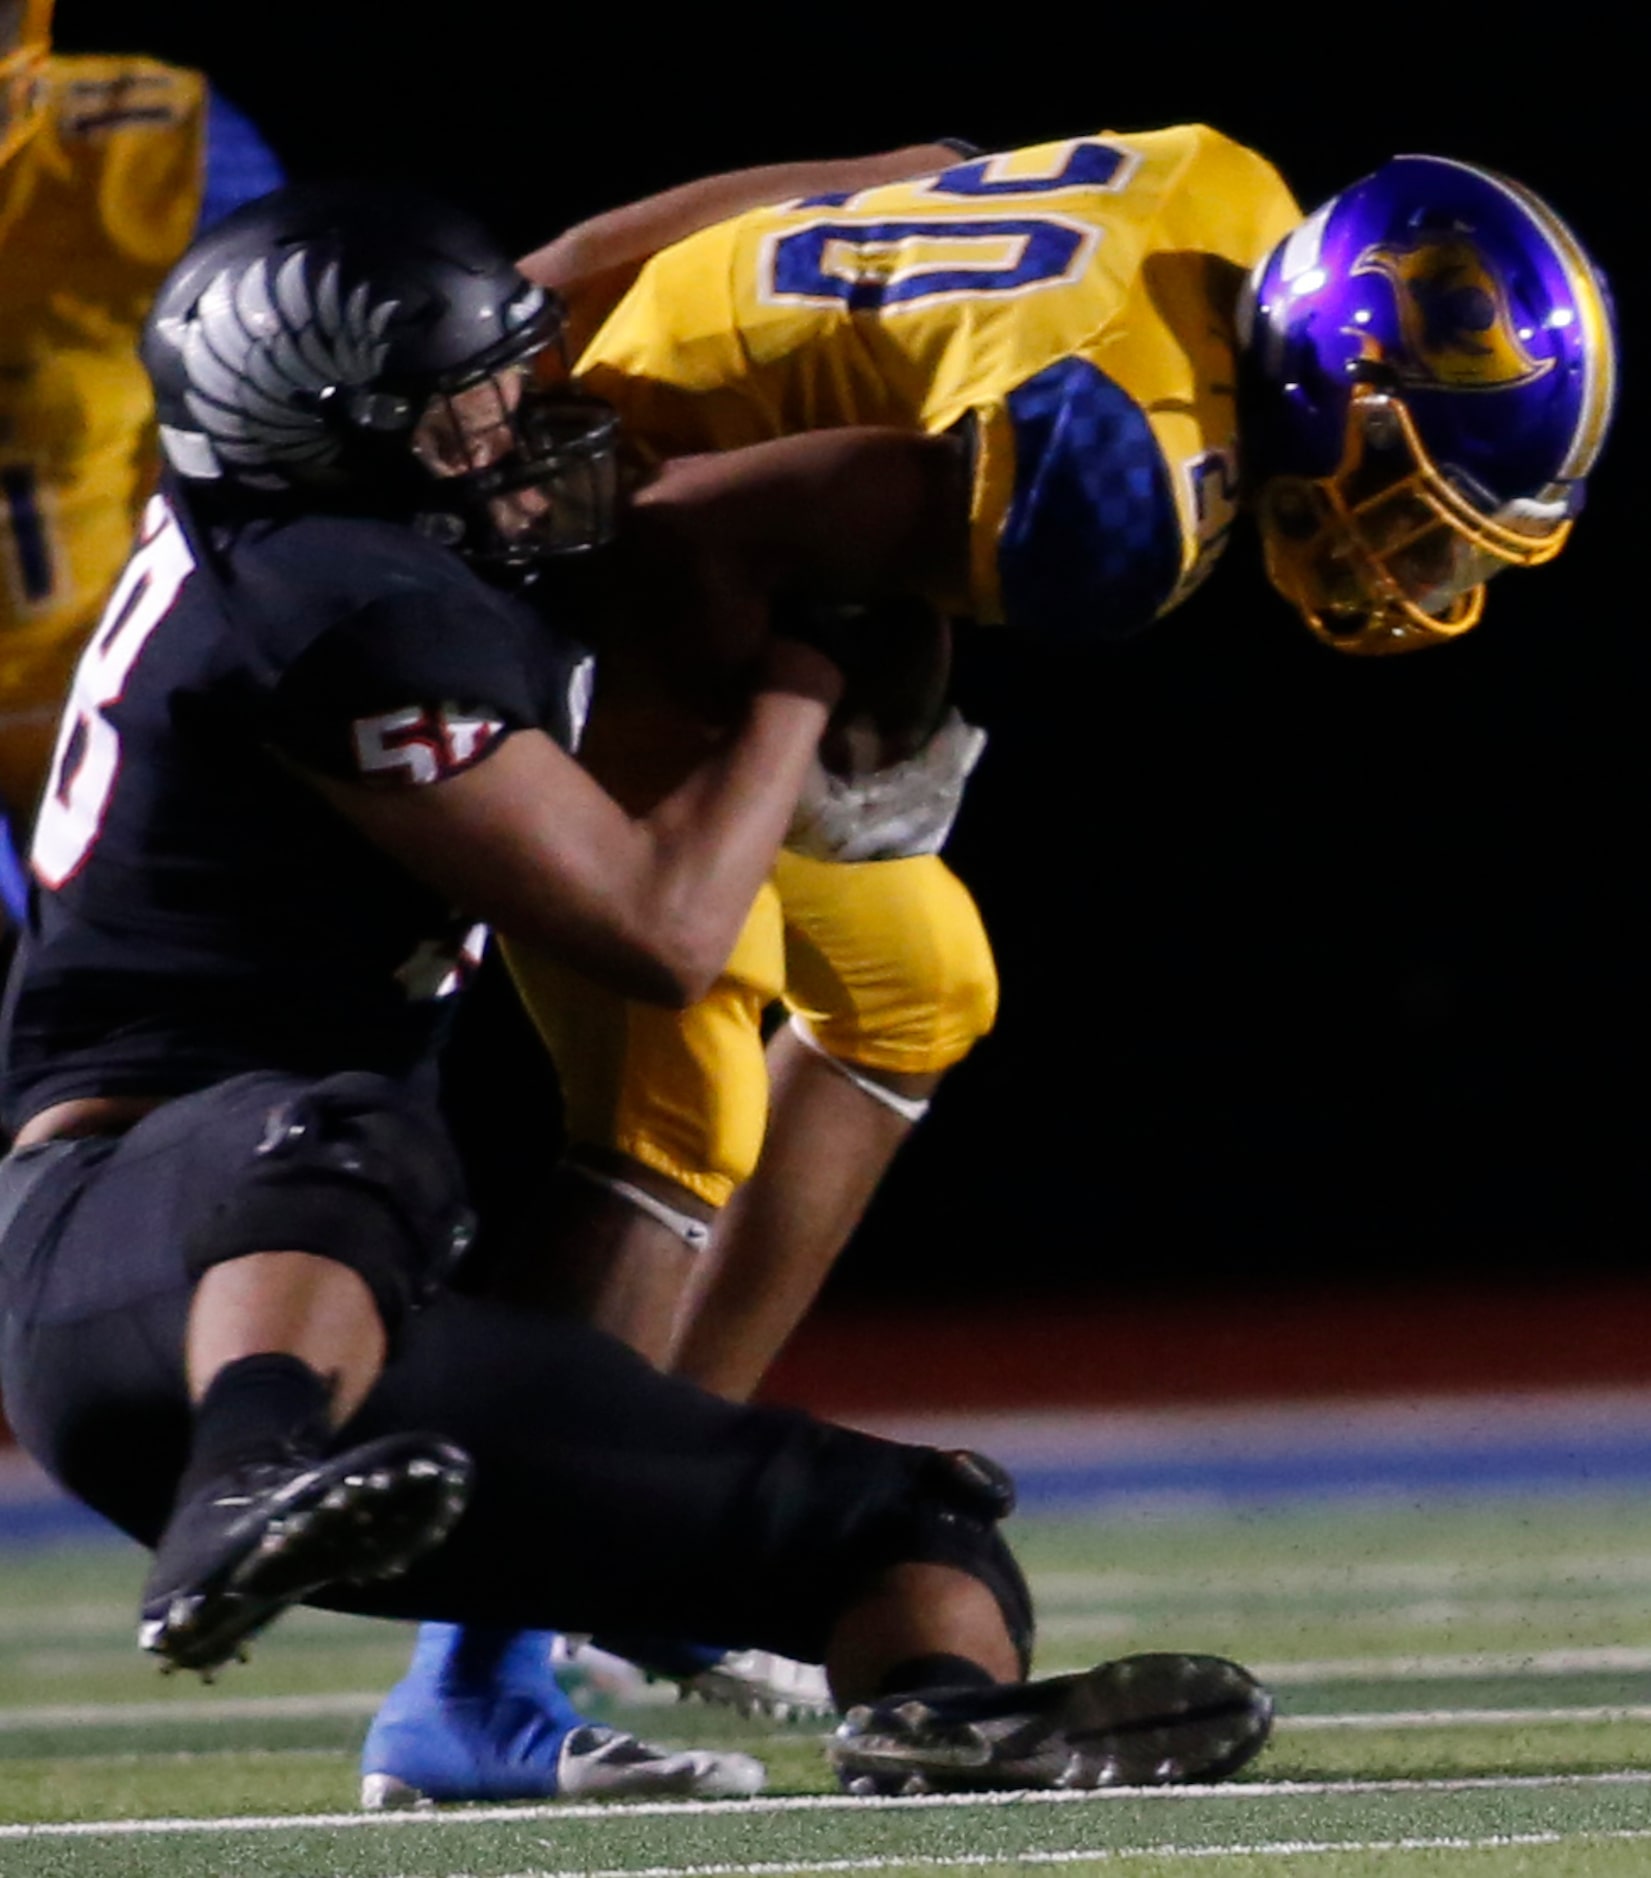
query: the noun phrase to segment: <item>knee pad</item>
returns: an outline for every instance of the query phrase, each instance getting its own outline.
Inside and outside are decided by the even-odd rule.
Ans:
[[[1022,1571],[996,1526],[1014,1509],[1015,1493],[1011,1476],[997,1463],[973,1451],[914,1450],[911,1494],[876,1524],[875,1542],[884,1553],[878,1564],[931,1563],[949,1565],[975,1578],[994,1596],[1017,1654],[1022,1677],[1029,1672],[1035,1628],[1031,1594]]]
[[[779,1498],[779,1531],[789,1559],[772,1573],[776,1582],[808,1587],[807,1600],[817,1600],[812,1634],[788,1650],[818,1661],[836,1620],[880,1574],[899,1564],[949,1564],[980,1582],[994,1596],[1025,1674],[1035,1635],[1032,1602],[1024,1576],[996,1527],[1014,1506],[1014,1489],[1007,1471],[979,1454],[909,1446],[819,1423],[798,1426],[768,1484],[785,1487]]]
[[[438,1120],[391,1080],[360,1071],[323,1079],[268,1111],[263,1132],[227,1197],[196,1228],[184,1250],[190,1275],[196,1278],[215,1265],[262,1251],[304,1251],[350,1266],[367,1284],[389,1336],[407,1313],[429,1297],[470,1245],[475,1225],[456,1152]]]
[[[985,1586],[997,1605],[1024,1671],[1031,1660],[1033,1618],[1027,1582],[996,1528],[1015,1504],[1010,1475],[983,1455],[918,1447],[814,1420],[794,1408],[745,1409],[739,1423],[752,1443],[727,1544],[746,1561],[742,1635],[735,1638],[809,1662],[823,1662],[837,1623],[884,1573],[900,1564],[949,1564]]]

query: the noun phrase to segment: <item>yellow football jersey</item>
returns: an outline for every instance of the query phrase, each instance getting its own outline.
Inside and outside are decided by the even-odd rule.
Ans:
[[[1071,139],[966,162],[928,178],[753,211],[694,235],[653,258],[592,340],[578,367],[587,387],[615,402],[631,435],[660,456],[738,446],[798,430],[854,424],[912,426],[934,434],[963,424],[975,450],[969,606],[977,617],[1085,639],[1134,631],[1186,596],[1218,551],[1234,514],[1236,428],[1233,312],[1242,278],[1302,217],[1278,173],[1258,155],[1204,126]]]
[[[78,651],[130,549],[133,528],[154,474],[150,392],[135,351],[138,332],[156,288],[193,236],[202,201],[207,88],[202,75],[144,58],[89,56],[49,58],[45,107],[39,127],[0,169],[0,800],[27,809],[50,746],[52,720]]]

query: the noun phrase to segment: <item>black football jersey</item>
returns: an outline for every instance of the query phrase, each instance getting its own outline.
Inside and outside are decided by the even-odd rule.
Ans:
[[[80,663],[32,845],[31,914],[6,998],[3,1097],[8,1124],[72,1094],[181,1092],[250,1068],[407,1070],[428,1048],[474,932],[469,920],[388,858],[329,806],[294,766],[386,787],[432,786],[482,760],[516,728],[538,727],[572,749],[590,676],[582,647],[521,598],[488,585],[451,552],[392,522],[335,516],[264,519],[206,531],[174,489],[151,502],[138,546]]]

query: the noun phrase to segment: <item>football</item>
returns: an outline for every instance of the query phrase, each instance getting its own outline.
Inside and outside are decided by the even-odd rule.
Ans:
[[[899,596],[839,609],[846,690],[821,743],[821,757],[827,768],[844,776],[865,775],[909,758],[925,745],[944,717],[949,699],[952,664],[952,626],[944,613],[917,596]]]

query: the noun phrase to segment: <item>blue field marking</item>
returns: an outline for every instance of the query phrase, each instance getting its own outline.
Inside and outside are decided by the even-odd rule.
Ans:
[[[949,1417],[936,1412],[869,1423],[877,1433],[909,1440],[977,1447],[1011,1469],[1025,1509],[1051,1512],[1135,1502],[1171,1509],[1367,1496],[1452,1499],[1487,1494],[1574,1494],[1642,1487],[1651,1480],[1651,1393],[1627,1390],[1511,1393],[1478,1397],[1386,1398],[1179,1408]]]
[[[1009,1463],[1025,1510],[1056,1511],[1114,1500],[1174,1499],[1235,1504],[1293,1499],[1378,1495],[1420,1496],[1509,1493],[1577,1493],[1651,1483],[1651,1437],[1582,1449],[1572,1446],[1470,1447],[1426,1453],[1365,1448],[1215,1459],[1167,1457],[1153,1462]]]
[[[45,1485],[36,1496],[28,1498],[0,1497],[0,1548],[116,1543],[129,1544],[124,1535],[104,1519]]]
[[[1025,1510],[1056,1513],[1136,1502],[1160,1511],[1368,1497],[1447,1498],[1501,1494],[1583,1494],[1651,1485],[1651,1394],[1637,1391],[1586,1391],[1497,1397],[1399,1398],[1144,1411],[953,1415],[940,1410],[875,1423],[873,1432],[950,1447],[975,1446],[1011,1468]],[[0,1457],[0,1547],[120,1540],[116,1530],[72,1501],[14,1451]]]
[[[0,811],[0,908],[13,925],[21,926],[27,918],[27,883],[25,869],[14,842],[13,835],[4,813]]]
[[[106,1542],[131,1543],[113,1525],[69,1497],[20,1451],[0,1441],[0,1547],[25,1547]]]

